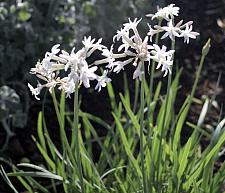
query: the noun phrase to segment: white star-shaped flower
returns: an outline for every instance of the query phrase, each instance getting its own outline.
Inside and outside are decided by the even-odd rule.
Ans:
[[[181,30],[180,29],[179,24],[180,26],[180,22],[176,25],[174,27],[173,20],[170,20],[167,24],[167,26],[164,26],[160,28],[163,29],[166,33],[160,38],[163,39],[169,36],[169,37],[173,42],[175,39],[175,37],[180,37],[180,34],[179,34]]]
[[[96,86],[95,85],[95,90],[99,90],[97,91],[100,92],[102,87],[104,87],[108,84],[107,83],[111,81],[111,79],[107,77],[107,75],[108,71],[105,70],[102,75],[103,76],[98,76],[97,79],[98,82]]]
[[[96,66],[94,66],[89,68],[87,63],[86,62],[85,60],[83,64],[80,68],[80,74],[79,78],[80,80],[86,88],[89,88],[90,86],[90,80],[93,80],[97,78],[97,76],[94,72],[99,68]]]
[[[169,21],[169,20],[174,18],[174,16],[178,16],[180,8],[175,6],[175,4],[171,4],[166,7],[162,8],[158,8],[158,11],[154,14],[149,14],[145,16],[150,17],[152,18],[152,20],[155,19],[164,19],[168,21]]]
[[[37,100],[39,100],[41,99],[37,96],[41,93],[40,92],[43,87],[40,83],[38,83],[36,88],[35,89],[32,85],[28,83],[28,86],[32,94],[33,95],[34,95]]]
[[[196,37],[200,34],[197,32],[193,32],[192,29],[193,28],[191,24],[190,26],[188,25],[187,24],[185,30],[182,30],[180,36],[180,37],[184,37],[184,43],[187,43],[188,45],[189,42],[190,37],[192,39],[196,39]]]
[[[133,74],[133,79],[139,78],[140,82],[141,81],[141,77],[144,72],[144,71],[141,70],[142,64],[141,62],[140,62],[135,70]]]

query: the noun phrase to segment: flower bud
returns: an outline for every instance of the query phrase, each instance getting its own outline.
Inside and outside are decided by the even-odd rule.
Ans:
[[[210,42],[211,44],[211,40],[210,37],[204,46],[203,45],[202,51],[202,55],[206,56],[208,53],[211,46]]]

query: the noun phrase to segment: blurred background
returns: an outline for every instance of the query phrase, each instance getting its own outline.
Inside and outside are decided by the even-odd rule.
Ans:
[[[27,87],[28,82],[35,85],[36,81],[29,73],[30,68],[34,66],[38,60],[43,58],[44,54],[54,45],[59,43],[63,49],[70,51],[73,46],[80,47],[84,36],[91,36],[97,38],[103,38],[103,43],[109,47],[116,32],[128,18],[142,17],[143,19],[139,27],[140,31],[144,35],[148,29],[146,22],[152,23],[149,19],[145,18],[146,14],[155,12],[158,4],[161,7],[174,3],[181,8],[179,17],[185,21],[194,21],[194,31],[198,31],[201,34],[196,41],[191,41],[189,45],[184,45],[182,41],[177,42],[177,48],[175,65],[184,68],[181,80],[181,85],[180,100],[182,100],[190,90],[194,79],[194,75],[199,61],[202,47],[209,37],[212,39],[212,47],[206,61],[196,96],[198,100],[193,106],[189,119],[196,120],[196,116],[200,113],[202,105],[206,96],[210,98],[215,95],[215,107],[208,116],[208,127],[212,126],[217,123],[217,119],[225,110],[223,106],[225,94],[225,17],[225,0],[140,0],[22,0],[0,0],[0,162],[3,163],[7,160],[17,163],[24,159],[37,163],[41,163],[42,159],[37,150],[31,138],[36,132],[36,126],[37,114],[43,108],[42,101],[36,101],[30,94]],[[110,105],[106,98],[107,94],[106,89],[100,93],[93,92],[92,88],[88,90],[81,89],[82,95],[82,110],[87,112],[94,113],[108,121],[111,121],[110,112]],[[57,128],[52,111],[51,98],[47,95],[45,103],[45,107],[46,115],[49,119],[49,124],[53,125],[53,130]],[[123,91],[123,84],[120,83],[123,78],[122,72],[113,82],[117,92]],[[0,179],[0,192],[10,192],[5,184]],[[130,75],[128,69],[128,79],[131,91],[133,86],[132,75]],[[220,84],[217,84],[219,75],[221,77]],[[68,102],[68,110],[71,102],[72,100]],[[55,136],[57,141],[57,132]]]

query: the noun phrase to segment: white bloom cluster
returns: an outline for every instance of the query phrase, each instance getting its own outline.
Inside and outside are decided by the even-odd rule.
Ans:
[[[58,44],[52,47],[51,51],[46,53],[44,59],[36,64],[35,68],[31,68],[31,73],[34,74],[45,83],[44,84],[38,83],[36,88],[33,88],[29,83],[28,85],[33,95],[39,100],[38,96],[42,88],[47,87],[51,93],[54,87],[65,90],[67,96],[74,92],[76,83],[83,84],[85,88],[90,88],[90,81],[97,80],[96,90],[101,91],[101,88],[106,86],[107,83],[111,81],[111,79],[107,77],[108,72],[111,71],[117,73],[124,69],[125,65],[131,64],[136,68],[133,74],[133,79],[139,78],[141,80],[142,75],[144,72],[144,64],[148,63],[148,66],[153,59],[157,64],[156,69],[162,68],[161,69],[165,76],[169,73],[171,73],[171,67],[173,64],[173,58],[175,50],[167,50],[165,45],[160,46],[156,44],[151,43],[154,35],[164,32],[161,38],[162,39],[169,37],[173,42],[176,37],[183,37],[185,43],[189,43],[190,38],[195,39],[200,34],[192,31],[192,21],[183,24],[183,20],[174,25],[175,21],[174,20],[176,16],[178,16],[180,8],[175,6],[173,3],[168,6],[163,8],[159,8],[156,13],[147,15],[153,19],[158,19],[160,25],[152,26],[148,24],[150,30],[143,39],[141,37],[138,31],[137,27],[141,20],[136,18],[133,21],[129,19],[128,23],[123,24],[123,28],[121,28],[113,38],[113,42],[120,41],[121,43],[117,50],[117,54],[113,53],[114,44],[110,49],[101,44],[102,38],[97,41],[89,36],[82,41],[84,47],[76,52],[74,47],[70,53],[59,49],[60,45]],[[89,65],[87,60],[97,49],[104,58],[97,60],[90,64]],[[109,70],[104,70],[101,76],[97,75],[96,72],[100,64],[106,64],[105,67]],[[167,26],[161,26],[163,19],[167,22]]]
[[[133,21],[132,22],[129,18],[129,22],[124,24],[123,23],[124,27],[123,29],[117,31],[117,34],[113,37],[113,41],[118,40],[116,41],[122,40],[122,44],[118,47],[118,52],[122,51],[123,49],[124,54],[120,56],[124,57],[128,57],[129,58],[123,61],[116,61],[112,67],[114,67],[113,71],[117,73],[118,73],[123,69],[125,65],[126,65],[132,62],[133,66],[137,67],[133,75],[133,78],[141,78],[141,74],[143,74],[141,67],[142,66],[142,62],[149,61],[150,61],[150,50],[154,48],[152,47],[154,46],[148,45],[148,36],[147,36],[142,40],[139,33],[137,29],[137,26],[141,20],[137,20],[137,18]]]
[[[106,67],[110,68],[114,72],[118,73],[123,70],[125,65],[132,63],[136,68],[133,74],[133,78],[140,78],[143,73],[142,66],[144,62],[150,65],[150,61],[153,60],[158,63],[156,69],[161,68],[161,71],[164,72],[164,76],[171,72],[171,67],[173,64],[173,57],[175,50],[166,51],[167,49],[164,44],[160,49],[159,45],[153,44],[153,45],[148,42],[152,42],[153,36],[162,32],[164,32],[161,39],[168,37],[173,41],[175,40],[175,37],[184,37],[184,43],[189,43],[189,38],[195,39],[200,34],[192,31],[192,21],[183,24],[183,19],[174,26],[174,20],[176,16],[178,16],[180,8],[175,6],[174,4],[171,4],[166,7],[162,8],[158,8],[158,10],[155,14],[151,14],[147,15],[153,19],[158,19],[159,23],[162,23],[163,18],[167,24],[166,26],[157,25],[153,27],[148,24],[149,28],[149,31],[143,40],[139,33],[137,27],[141,20],[136,18],[132,22],[129,18],[129,22],[124,24],[122,29],[117,31],[117,34],[113,37],[113,42],[121,40],[121,44],[118,48],[118,52],[124,52],[121,54],[112,54],[112,48],[108,51],[110,58],[110,64]],[[123,61],[115,60],[122,57],[125,58]]]
[[[96,72],[99,66],[93,65],[88,65],[87,59],[95,50],[103,51],[106,47],[101,44],[101,38],[97,42],[89,36],[87,39],[86,36],[82,42],[84,47],[76,52],[74,47],[70,53],[59,49],[60,45],[58,44],[52,47],[51,52],[47,52],[44,58],[41,62],[37,62],[35,68],[31,68],[31,73],[34,74],[45,83],[44,84],[38,83],[36,88],[33,88],[29,83],[28,86],[33,94],[37,100],[39,100],[38,96],[42,88],[46,87],[49,89],[50,93],[54,87],[58,86],[58,88],[64,90],[68,96],[75,91],[75,85],[78,81],[79,85],[83,84],[86,88],[90,88],[90,81],[97,80],[97,84],[95,88],[99,91],[101,91],[101,87],[105,87],[107,82],[111,82],[111,79],[107,77],[107,71],[105,70],[102,76],[97,75]]]
[[[158,11],[154,14],[150,14],[146,16],[152,17],[152,19],[164,19],[168,21],[169,21],[175,17],[173,16],[178,16],[180,8],[179,7],[175,7],[175,4],[171,4],[166,7],[162,8],[158,8]]]
[[[166,26],[160,26],[156,25],[153,29],[149,24],[149,31],[148,35],[150,36],[150,40],[152,41],[152,37],[156,34],[162,32],[164,32],[164,35],[160,38],[163,39],[169,37],[173,42],[175,39],[175,37],[184,38],[184,43],[189,43],[189,39],[196,39],[196,38],[199,34],[198,32],[194,32],[192,31],[193,27],[192,26],[193,22],[192,21],[186,22],[188,23],[183,24],[183,20],[182,20],[176,24],[174,20],[176,16],[178,16],[180,8],[175,6],[175,4],[171,4],[166,7],[162,8],[158,8],[158,11],[154,14],[149,14],[145,16],[150,17],[153,19],[158,19],[159,21],[166,20],[167,24]]]
[[[108,59],[111,61],[110,65],[106,66],[118,74],[122,70],[123,70],[125,65],[131,64],[136,67],[136,68],[133,74],[133,79],[139,78],[141,81],[141,76],[143,72],[142,66],[144,62],[150,65],[150,61],[153,60],[158,63],[157,69],[161,67],[165,77],[169,72],[172,73],[170,68],[173,63],[173,58],[174,50],[166,51],[166,46],[163,46],[161,50],[158,45],[152,44],[154,45],[149,45],[149,37],[147,34],[143,40],[142,39],[138,31],[137,27],[141,20],[136,18],[135,18],[132,22],[129,18],[129,22],[124,24],[122,29],[117,31],[117,34],[113,38],[113,42],[121,40],[121,44],[118,48],[118,52],[124,52],[121,54],[113,54],[112,49],[108,52],[112,59]],[[123,61],[115,60],[119,58],[125,58]]]

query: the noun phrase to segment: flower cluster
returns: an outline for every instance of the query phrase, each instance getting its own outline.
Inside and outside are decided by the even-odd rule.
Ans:
[[[52,47],[51,52],[47,52],[44,58],[41,62],[37,62],[35,68],[31,68],[31,73],[36,75],[40,79],[45,82],[44,84],[38,83],[36,88],[33,88],[29,83],[28,85],[33,95],[39,100],[38,96],[42,88],[47,87],[51,92],[57,85],[59,89],[64,89],[68,97],[69,95],[75,91],[75,84],[78,83],[79,85],[83,84],[85,88],[90,88],[90,81],[95,80],[98,82],[95,88],[99,91],[101,90],[101,87],[105,87],[107,82],[111,81],[111,79],[107,77],[107,71],[104,71],[102,76],[97,75],[96,72],[99,66],[93,65],[89,65],[86,58],[89,58],[93,52],[97,50],[101,51],[106,47],[101,44],[101,38],[95,43],[95,39],[91,39],[91,37],[86,38],[82,42],[84,47],[76,52],[74,47],[70,53],[59,49],[60,45],[58,44]]]
[[[129,58],[123,61],[124,62],[117,61],[112,65],[109,66],[112,68],[114,67],[113,71],[117,73],[122,69],[124,69],[124,66],[128,64],[132,63],[132,65],[136,67],[136,68],[133,74],[133,79],[138,78],[141,80],[141,76],[143,73],[142,66],[144,62],[148,63],[149,66],[150,64],[151,59],[158,63],[157,68],[157,69],[161,67],[165,77],[170,71],[171,73],[170,67],[173,63],[173,56],[174,50],[166,51],[166,46],[162,46],[162,50],[157,44],[149,45],[149,37],[147,34],[143,40],[142,39],[137,29],[137,26],[141,20],[136,19],[132,22],[129,18],[129,22],[124,24],[124,27],[120,30],[118,30],[116,35],[114,36],[113,41],[117,40],[118,41],[121,39],[122,44],[118,47],[118,52],[124,51],[123,52],[123,54],[118,55],[121,57]]]
[[[121,45],[119,46],[117,51],[120,53],[122,50],[122,54],[110,54],[110,56],[114,56],[114,58],[108,66],[114,72],[118,73],[123,70],[125,65],[132,63],[136,68],[133,74],[133,78],[140,78],[143,73],[142,66],[144,64],[150,65],[151,61],[152,60],[158,63],[156,69],[161,68],[161,71],[164,72],[164,76],[171,72],[171,67],[173,64],[173,57],[175,50],[166,51],[167,49],[164,44],[161,49],[158,44],[149,44],[150,41],[151,43],[154,35],[164,32],[161,39],[168,37],[173,41],[175,40],[175,37],[184,37],[184,43],[189,43],[189,39],[195,39],[200,34],[192,31],[192,21],[183,24],[183,20],[174,25],[175,21],[174,20],[176,16],[178,16],[180,8],[175,6],[173,3],[168,6],[163,8],[159,8],[155,14],[148,14],[147,16],[153,19],[158,19],[160,25],[164,19],[167,24],[166,26],[156,25],[153,27],[148,24],[149,28],[149,31],[146,36],[142,39],[138,31],[137,27],[141,20],[136,18],[132,22],[129,18],[129,22],[124,24],[122,29],[117,31],[117,34],[114,36],[113,41],[121,41]],[[121,57],[125,58],[122,62],[114,59],[117,58],[121,58]]]
[[[192,31],[193,27],[192,26],[193,22],[192,21],[186,22],[188,23],[183,24],[183,20],[179,21],[176,25],[174,20],[176,16],[178,16],[180,8],[175,6],[174,4],[170,4],[169,6],[163,8],[159,8],[157,12],[154,14],[149,14],[145,16],[150,17],[151,17],[152,20],[157,19],[161,22],[163,19],[166,20],[167,24],[166,26],[162,26],[156,25],[153,29],[150,25],[149,27],[150,29],[148,35],[150,36],[150,40],[152,41],[152,37],[156,34],[162,32],[164,32],[164,35],[160,38],[163,39],[169,37],[173,42],[175,39],[175,37],[184,38],[184,43],[189,43],[189,39],[196,39],[196,38],[199,34],[198,32],[194,32]]]
[[[165,76],[169,73],[171,73],[171,67],[173,64],[173,57],[175,50],[167,50],[165,45],[160,46],[156,44],[151,43],[154,35],[159,34],[163,32],[161,39],[168,37],[173,41],[174,41],[176,37],[183,37],[185,43],[189,43],[189,39],[195,39],[200,34],[192,31],[192,21],[183,24],[183,19],[175,25],[174,19],[179,13],[180,8],[175,6],[176,5],[172,4],[163,8],[159,8],[156,13],[147,15],[153,19],[158,19],[159,25],[152,26],[148,24],[149,30],[145,37],[141,38],[137,27],[141,20],[136,18],[132,21],[130,18],[116,34],[113,38],[113,42],[121,42],[117,50],[118,53],[113,53],[114,44],[110,49],[101,44],[102,39],[96,41],[90,37],[86,38],[86,36],[82,42],[84,47],[76,52],[74,47],[70,53],[59,49],[60,45],[58,44],[52,47],[51,51],[46,53],[44,59],[36,64],[35,68],[31,68],[31,73],[36,75],[40,79],[45,82],[44,84],[38,83],[36,88],[33,88],[29,83],[28,85],[33,95],[39,100],[38,96],[42,88],[47,87],[51,93],[54,86],[64,90],[68,96],[75,91],[75,84],[78,83],[79,85],[83,84],[85,88],[90,88],[90,81],[97,80],[96,90],[101,91],[101,88],[106,86],[106,84],[112,80],[107,77],[109,71],[119,73],[125,66],[130,64],[136,68],[133,74],[133,79],[139,78],[141,80],[142,75],[144,72],[144,64],[150,65],[152,60],[157,63],[156,69],[162,68],[161,69]],[[100,51],[103,59],[95,60],[93,63],[89,64],[87,60],[96,50]],[[103,74],[100,76],[96,74],[99,64],[106,64]],[[167,22],[167,26],[161,26],[163,19]]]

